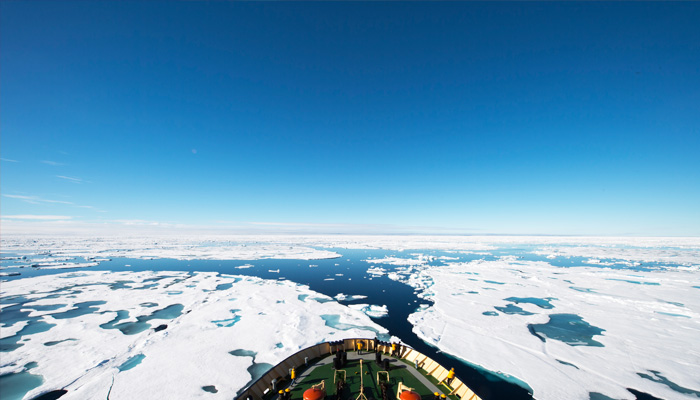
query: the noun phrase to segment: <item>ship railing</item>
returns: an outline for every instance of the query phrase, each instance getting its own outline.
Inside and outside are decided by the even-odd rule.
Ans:
[[[299,368],[305,364],[306,360],[313,360],[333,354],[340,350],[357,350],[357,343],[361,342],[363,350],[375,351],[375,340],[371,338],[348,338],[336,341],[320,343],[301,350],[289,356],[268,371],[248,386],[241,394],[237,396],[235,400],[263,400],[265,395],[273,389],[273,382],[280,382],[289,375],[289,371],[293,368]],[[444,381],[449,371],[438,363],[409,346],[402,344],[400,357],[408,362],[416,365],[425,374],[433,377],[444,386],[448,388],[447,393],[456,396],[462,400],[481,400],[475,393],[456,376],[447,385]],[[391,344],[384,342],[377,342],[376,350],[385,353],[391,353]]]

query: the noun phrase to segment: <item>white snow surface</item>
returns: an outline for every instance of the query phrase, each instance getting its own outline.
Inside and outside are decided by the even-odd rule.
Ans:
[[[388,315],[388,308],[386,305],[382,305],[356,304],[352,304],[347,307],[363,312],[367,315],[374,318],[379,318],[384,317]]]
[[[99,265],[99,262],[72,263],[62,262],[55,262],[51,263],[38,264],[35,268],[44,269],[72,269],[93,267]]]
[[[625,388],[634,388],[664,399],[688,399],[697,397],[672,390],[666,385],[639,377],[638,373],[652,375],[651,371],[657,371],[674,383],[691,390],[700,391],[700,289],[695,287],[700,280],[698,268],[643,272],[588,267],[560,268],[544,262],[501,260],[495,261],[479,260],[466,263],[454,263],[441,267],[424,267],[401,279],[416,288],[435,303],[410,315],[409,320],[414,326],[414,332],[427,342],[453,355],[525,382],[533,389],[535,398],[542,400],[569,399],[589,399],[589,392],[597,392],[618,399],[635,399]],[[548,337],[544,343],[528,331],[528,324],[543,324],[549,321],[548,314],[578,314],[589,324],[606,330],[593,338],[605,347],[573,346]],[[496,311],[494,306],[507,306],[509,297],[552,298],[553,309],[543,309],[531,303],[518,303],[518,307],[535,315],[513,315]],[[489,312],[499,312],[497,316],[483,315]]]
[[[421,265],[426,264],[430,261],[428,257],[426,257],[419,255],[415,258],[411,259],[407,258],[393,257],[386,257],[379,259],[372,259],[362,260],[368,263],[386,264],[391,265],[404,266]]]
[[[322,341],[353,337],[370,337],[387,331],[362,312],[333,302],[318,302],[313,298],[326,298],[307,287],[290,282],[204,272],[190,274],[183,272],[114,272],[83,271],[3,282],[0,293],[3,297],[19,295],[32,299],[33,304],[68,304],[63,309],[33,314],[56,326],[47,331],[22,337],[23,346],[2,355],[0,374],[20,372],[26,363],[34,360],[39,365],[30,372],[44,377],[44,384],[24,396],[29,399],[53,389],[66,388],[68,392],[62,400],[108,398],[113,399],[213,398],[230,399],[252,379],[245,369],[251,366],[251,357],[235,357],[228,353],[239,348],[256,352],[255,363],[275,364],[297,351]],[[157,319],[150,321],[151,328],[134,335],[126,335],[116,329],[104,329],[99,326],[112,321],[120,310],[129,311],[128,321],[174,304],[182,304],[184,308],[181,315],[171,320]],[[64,311],[84,301],[107,301],[95,312],[69,319],[54,319],[50,314]],[[132,369],[119,372],[118,367],[130,358],[139,354],[145,355],[143,361]],[[341,330],[326,325],[321,315],[340,315]],[[19,331],[25,323],[19,322],[2,329],[2,336],[10,336]],[[129,287],[113,289],[108,285],[125,280]],[[201,387],[214,384],[219,393],[206,393]],[[44,342],[77,339],[46,347]],[[216,290],[216,285],[233,283],[230,289]],[[167,323],[167,329],[156,333],[152,328]],[[41,298],[56,290],[59,298]],[[140,288],[155,283],[154,287]],[[73,285],[84,285],[72,290]],[[229,326],[239,316],[239,321]]]
[[[583,236],[466,236],[402,235],[301,235],[295,236],[271,235],[269,236],[250,236],[259,241],[267,240],[273,243],[288,243],[292,242],[298,245],[332,248],[361,249],[380,249],[401,251],[415,249],[427,249],[447,251],[457,251],[464,253],[481,254],[490,250],[494,250],[504,245],[514,245],[521,244],[536,245],[609,246],[630,246],[643,248],[674,247],[681,249],[700,249],[700,238],[696,237],[605,237]]]
[[[371,266],[372,267],[368,268],[367,273],[374,276],[381,276],[386,274],[386,269],[381,267]]]
[[[549,246],[533,251],[534,254],[543,255],[551,259],[558,257],[581,257],[590,258],[587,262],[591,264],[595,264],[610,265],[615,264],[610,262],[601,262],[600,259],[612,259],[628,265],[638,265],[639,262],[650,262],[667,263],[685,265],[700,265],[700,249],[676,248],[634,247],[621,247],[614,245],[599,245],[595,246],[562,246],[553,247]]]
[[[535,252],[542,255],[565,256],[579,255],[592,258],[615,258],[633,261],[653,261],[700,265],[700,238],[694,237],[587,237],[565,236],[467,236],[371,235],[208,235],[186,236],[181,235],[136,237],[128,236],[107,236],[99,237],[16,235],[10,234],[0,237],[2,251],[10,253],[19,251],[37,254],[50,254],[45,259],[55,261],[77,256],[90,259],[122,257],[131,258],[171,258],[189,260],[195,259],[250,260],[275,258],[282,259],[302,259],[306,260],[336,258],[341,256],[335,252],[317,248],[380,249],[400,251],[415,249],[428,249],[471,254],[485,254],[502,246],[524,244],[540,246]]]
[[[340,293],[335,296],[335,300],[342,301],[352,301],[367,298],[367,296],[363,295],[346,295],[342,293]]]
[[[83,257],[87,259],[124,257],[146,259],[167,258],[183,260],[253,260],[274,258],[279,259],[293,259],[310,260],[336,258],[341,255],[331,251],[314,249],[303,244],[295,243],[287,238],[286,242],[254,236],[239,236],[183,237],[179,236],[153,237],[58,237],[14,236],[2,236],[2,252],[22,251],[37,254],[49,253],[51,257],[45,257],[44,260],[51,261],[63,260],[67,257]]]

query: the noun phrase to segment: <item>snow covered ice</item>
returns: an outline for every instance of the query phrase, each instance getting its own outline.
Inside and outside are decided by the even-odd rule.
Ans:
[[[340,293],[335,296],[335,300],[342,301],[353,301],[366,298],[368,297],[364,295],[346,295],[342,293]]]
[[[384,317],[388,315],[388,309],[386,305],[380,305],[382,306],[377,305],[361,304],[352,304],[348,306],[353,309],[358,310],[363,312],[369,316],[375,318],[379,318]]]
[[[69,390],[64,399],[106,398],[108,392],[111,399],[155,398],[231,398],[253,378],[248,372],[252,357],[231,354],[255,354],[255,363],[275,364],[298,350],[325,340],[334,340],[346,337],[374,337],[375,333],[386,334],[387,330],[372,322],[362,310],[355,310],[331,301],[318,302],[314,299],[324,297],[303,286],[287,281],[275,281],[210,273],[157,272],[80,272],[15,280],[2,283],[3,311],[28,311],[27,319],[51,325],[47,331],[23,335],[21,331],[28,322],[3,321],[2,340],[17,343],[16,348],[3,353],[0,374],[20,373],[30,361],[38,364],[28,372],[44,377],[43,384],[31,391],[27,398],[52,390],[63,388]],[[88,302],[95,304],[90,312],[82,313],[73,311]],[[203,391],[204,386],[215,386],[216,395]],[[145,318],[159,311],[161,316],[149,320]],[[333,327],[327,320],[333,320],[338,327]],[[157,331],[162,324],[168,327]]]
[[[409,316],[415,332],[427,342],[453,355],[514,378],[532,388],[536,399],[587,399],[592,391],[613,398],[635,399],[625,388],[634,388],[664,399],[696,398],[700,393],[700,289],[693,287],[699,281],[697,268],[648,272],[581,267],[575,268],[557,268],[545,262],[519,261],[480,261],[453,263],[444,267],[423,269],[407,280],[420,288],[421,293],[434,301],[434,306],[421,309]],[[577,315],[583,322],[573,319],[556,328],[557,334],[538,333],[535,328],[547,326],[551,319],[569,318]],[[656,374],[689,391],[685,394],[649,379]],[[577,322],[582,327],[590,325],[595,333],[590,339],[578,336]],[[428,288],[418,283],[430,281]]]
[[[199,236],[129,237],[112,236],[103,238],[81,237],[54,237],[16,236],[2,239],[2,252],[11,252],[17,250],[51,254],[42,261],[56,261],[76,257],[83,257],[87,259],[124,257],[145,259],[168,258],[184,260],[251,260],[272,258],[309,260],[335,258],[341,256],[335,252],[315,249],[303,244],[290,243],[279,237],[265,237],[265,242],[256,236]]]

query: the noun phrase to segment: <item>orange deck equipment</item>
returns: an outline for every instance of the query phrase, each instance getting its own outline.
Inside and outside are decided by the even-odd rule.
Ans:
[[[400,400],[421,400],[421,396],[416,392],[415,391],[405,390],[400,395]]]
[[[323,390],[319,388],[310,388],[305,391],[303,395],[303,400],[321,400],[325,398],[326,394],[325,390]]]

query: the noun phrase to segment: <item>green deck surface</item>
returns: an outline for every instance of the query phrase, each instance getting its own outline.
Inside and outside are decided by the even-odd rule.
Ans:
[[[308,368],[297,368],[298,379],[291,391],[291,400],[302,400],[304,391],[325,380],[326,399],[333,400],[355,400],[360,394],[361,377],[360,372],[360,361],[348,359],[347,364],[341,369],[346,371],[346,383],[345,387],[338,396],[334,380],[334,371],[332,362],[319,366],[321,359],[316,359],[309,365],[318,365],[306,376],[302,376]],[[391,367],[389,371],[389,378],[388,399],[395,400],[399,382],[413,389],[420,394],[423,400],[433,400],[434,392],[423,384],[409,370],[415,370],[413,365],[399,359],[391,358]],[[363,360],[363,370],[362,379],[364,387],[364,394],[369,400],[382,398],[381,391],[377,378],[377,371],[384,371],[382,367],[377,365],[373,360]],[[288,375],[277,387],[284,388],[289,387],[290,382]],[[269,392],[264,398],[264,400],[276,399],[277,393]],[[440,387],[440,392],[449,393],[445,387]],[[452,400],[459,400],[455,395],[447,397]],[[381,372],[380,379],[384,380],[385,374]],[[425,377],[425,371],[420,370],[421,374]]]

